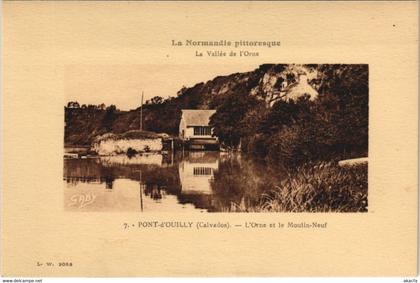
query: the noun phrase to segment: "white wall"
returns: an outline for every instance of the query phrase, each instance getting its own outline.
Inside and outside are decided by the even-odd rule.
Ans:
[[[182,136],[182,130],[186,131],[184,130],[186,130],[186,126],[185,122],[183,118],[181,118],[179,129],[179,135],[181,138],[185,138],[186,137]]]
[[[186,129],[185,138],[189,138],[194,137],[194,128],[192,127],[187,127]]]
[[[114,140],[110,139],[102,141],[93,145],[93,150],[100,155],[110,155],[123,154],[127,152],[128,148],[131,148],[139,152],[144,152],[146,147],[149,147],[149,151],[161,151],[163,146],[161,138],[156,138],[154,139],[122,139]]]

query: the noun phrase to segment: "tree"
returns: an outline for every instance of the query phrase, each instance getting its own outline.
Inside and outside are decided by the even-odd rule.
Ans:
[[[254,108],[259,102],[255,97],[238,93],[232,93],[227,95],[217,109],[216,113],[210,118],[210,126],[214,128],[214,133],[219,139],[224,144],[231,147],[238,147],[241,138],[244,134],[244,130],[242,126],[242,121],[248,111]]]
[[[69,103],[68,101],[67,108],[80,108],[80,106],[78,102],[76,101],[70,101]]]
[[[159,96],[157,96],[153,97],[150,101],[150,104],[156,104],[154,105],[158,104],[162,104],[164,101],[164,99],[163,98]]]
[[[368,150],[368,111],[368,94],[369,90],[368,83],[368,65],[361,64],[355,65],[322,65],[319,69],[319,92],[324,96],[332,96],[335,100],[335,107],[331,107],[330,112],[334,117],[334,122],[338,128],[336,150],[341,152],[344,156],[349,157],[366,155]],[[321,97],[320,100],[326,100]]]
[[[112,128],[112,126],[117,116],[116,114],[116,110],[117,110],[115,105],[111,105],[107,107],[106,110],[105,114],[103,118],[103,124],[107,131],[110,131]]]
[[[101,103],[100,106],[99,104],[97,108],[101,110],[105,110],[106,106],[104,103]]]

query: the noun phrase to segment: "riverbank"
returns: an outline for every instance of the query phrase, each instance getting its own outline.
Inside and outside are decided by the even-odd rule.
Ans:
[[[305,165],[288,171],[285,178],[271,190],[263,194],[259,204],[249,209],[248,212],[368,212],[368,164],[362,164],[346,167],[341,167],[337,164],[329,163],[321,163],[315,166]],[[239,203],[236,207],[237,212],[244,211]]]

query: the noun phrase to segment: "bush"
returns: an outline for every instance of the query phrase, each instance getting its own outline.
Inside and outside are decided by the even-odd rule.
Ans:
[[[268,141],[268,158],[272,161],[280,162],[287,165],[293,165],[299,163],[303,157],[300,153],[301,148],[302,150],[302,144],[298,126],[293,126],[291,127],[285,127],[279,132],[270,137]]]
[[[289,172],[287,177],[271,192],[266,194],[260,206],[254,210],[258,211],[285,212],[368,212],[368,206],[367,198],[368,190],[368,174],[367,165],[360,165],[349,167],[339,167],[330,163],[321,163],[315,166],[306,165]]]
[[[127,149],[126,155],[130,158],[136,155],[138,152],[130,147]]]
[[[265,136],[261,134],[256,134],[254,135],[249,137],[245,137],[241,139],[242,144],[241,145],[241,149],[242,151],[255,156],[258,157],[262,157],[266,156],[268,152],[266,143],[267,141]]]

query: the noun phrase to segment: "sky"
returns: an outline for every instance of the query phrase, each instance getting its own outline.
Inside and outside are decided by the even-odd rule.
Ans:
[[[241,65],[221,64],[214,64],[210,65],[200,64],[192,65],[70,65],[66,67],[65,74],[65,87],[66,103],[70,101],[77,101],[81,104],[99,104],[103,103],[107,106],[111,104],[116,105],[118,109],[125,110],[135,109],[140,106],[141,100],[141,93],[144,92],[144,101],[156,96],[160,96],[166,98],[172,96],[176,96],[177,92],[184,86],[191,87],[198,83],[207,81],[221,75],[228,75],[233,73],[253,71],[259,66],[256,64],[245,64]]]

